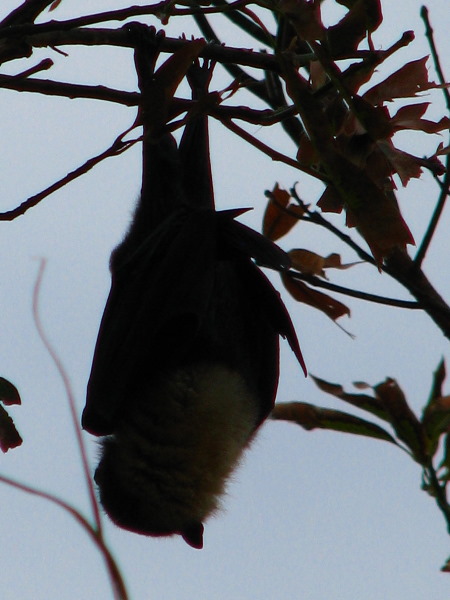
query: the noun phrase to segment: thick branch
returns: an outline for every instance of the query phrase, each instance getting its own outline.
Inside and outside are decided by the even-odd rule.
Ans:
[[[450,339],[450,308],[428,280],[424,273],[404,251],[397,249],[391,255],[385,262],[385,270],[406,288],[417,300],[421,304],[423,308],[441,330],[448,339]]]

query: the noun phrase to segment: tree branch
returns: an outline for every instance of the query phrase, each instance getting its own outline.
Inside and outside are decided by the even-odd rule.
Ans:
[[[409,309],[422,309],[422,306],[417,302],[386,297],[357,290],[337,285],[312,275],[303,274],[290,270],[289,275],[294,279],[304,281],[316,287],[319,287],[348,296],[375,303],[395,307]]]

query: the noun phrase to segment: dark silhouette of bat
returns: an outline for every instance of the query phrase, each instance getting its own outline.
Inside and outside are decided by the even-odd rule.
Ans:
[[[143,100],[142,119],[144,124],[142,193],[130,229],[111,257],[112,286],[99,330],[82,422],[85,429],[101,437],[102,454],[95,476],[103,507],[115,523],[134,532],[154,536],[180,534],[193,548],[203,547],[203,521],[217,509],[226,481],[252,437],[273,408],[279,376],[279,335],[286,338],[304,369],[304,364],[292,322],[278,294],[253,260],[276,269],[286,269],[290,263],[285,253],[257,233],[234,220],[243,210],[215,211],[209,156],[207,117],[200,104],[206,94],[212,69],[193,61],[187,76],[200,109],[190,114],[179,146],[167,130],[165,108],[154,104],[162,96],[160,71],[153,73],[159,38],[154,32],[133,27],[137,37],[135,58]]]

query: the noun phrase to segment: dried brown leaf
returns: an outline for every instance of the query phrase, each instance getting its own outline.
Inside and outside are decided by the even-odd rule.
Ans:
[[[304,303],[324,312],[331,319],[335,320],[344,315],[350,315],[350,310],[342,303],[327,295],[312,289],[302,282],[294,279],[287,273],[283,273],[281,276],[284,286],[294,299],[300,302]]]
[[[289,232],[298,222],[300,218],[304,213],[304,209],[297,204],[289,203],[291,197],[289,193],[281,188],[276,184],[272,192],[268,193],[269,199],[263,219],[263,228],[262,226],[263,235],[272,241],[276,241]]]
[[[428,82],[428,72],[426,66],[428,55],[419,59],[410,62],[404,65],[398,70],[392,74],[382,82],[373,87],[364,94],[363,98],[373,105],[380,105],[386,102],[390,102],[397,98],[414,97],[419,93],[439,86],[437,84]]]

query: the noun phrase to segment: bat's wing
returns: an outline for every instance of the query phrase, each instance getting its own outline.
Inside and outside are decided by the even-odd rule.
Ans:
[[[132,394],[158,373],[161,368],[180,361],[189,351],[189,346],[199,328],[210,301],[214,282],[214,262],[216,254],[216,219],[213,211],[196,212],[179,210],[174,214],[153,233],[132,256],[114,269],[111,289],[100,328],[88,387],[87,402],[83,417],[83,426],[94,434],[103,435],[111,432],[118,412]]]

